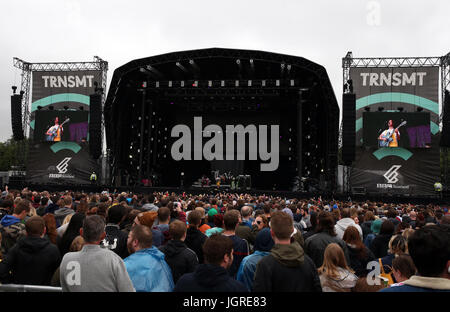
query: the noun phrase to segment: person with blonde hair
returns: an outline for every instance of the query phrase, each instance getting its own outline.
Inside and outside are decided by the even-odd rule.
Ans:
[[[342,249],[337,243],[330,243],[326,248],[324,254],[323,264],[318,270],[321,284],[323,292],[350,292],[352,288],[356,285],[358,278],[347,264],[346,258]]]

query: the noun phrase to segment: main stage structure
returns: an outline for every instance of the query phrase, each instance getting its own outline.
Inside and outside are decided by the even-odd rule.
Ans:
[[[328,76],[324,67],[302,57],[259,51],[216,48],[205,49],[177,52],[133,60],[115,70],[109,89],[104,108],[105,127],[108,156],[110,160],[111,184],[116,186],[141,185],[150,181],[151,186],[189,186],[203,176],[209,176],[211,172],[227,173],[251,176],[252,189],[288,190],[304,188],[327,190],[335,190],[338,156],[339,107]],[[279,164],[276,171],[260,171],[260,162],[249,158],[229,160],[174,160],[170,150],[176,140],[171,134],[175,126],[182,124],[193,130],[195,117],[201,117],[204,125],[213,124],[225,129],[225,125],[279,125]],[[250,143],[246,139],[246,148]]]

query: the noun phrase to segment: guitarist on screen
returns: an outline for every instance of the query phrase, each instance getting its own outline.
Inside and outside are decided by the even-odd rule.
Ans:
[[[388,129],[383,131],[378,138],[380,147],[398,147],[398,142],[400,139],[400,133],[398,129],[400,126],[394,129],[394,125],[392,120],[388,120]]]
[[[49,141],[60,142],[64,130],[62,126],[64,125],[59,125],[59,119],[60,118],[56,117],[54,122],[55,124],[47,130],[46,134],[48,142]]]

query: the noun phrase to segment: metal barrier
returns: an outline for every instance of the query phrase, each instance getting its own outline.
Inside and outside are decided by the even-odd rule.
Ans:
[[[8,284],[0,284],[0,292],[62,292],[62,288],[60,287],[43,286],[31,285]]]

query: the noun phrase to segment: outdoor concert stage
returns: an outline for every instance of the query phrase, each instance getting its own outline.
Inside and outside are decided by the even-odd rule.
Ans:
[[[336,181],[339,122],[339,108],[325,68],[301,57],[258,51],[212,48],[170,53],[131,61],[115,70],[104,107],[104,118],[111,179],[106,182],[115,187],[126,187],[150,183],[155,187],[171,188],[180,186],[189,187],[204,176],[212,178],[213,174],[247,175],[251,176],[251,190],[293,190],[296,177],[307,177],[317,182],[317,187],[328,191],[336,189]]]

